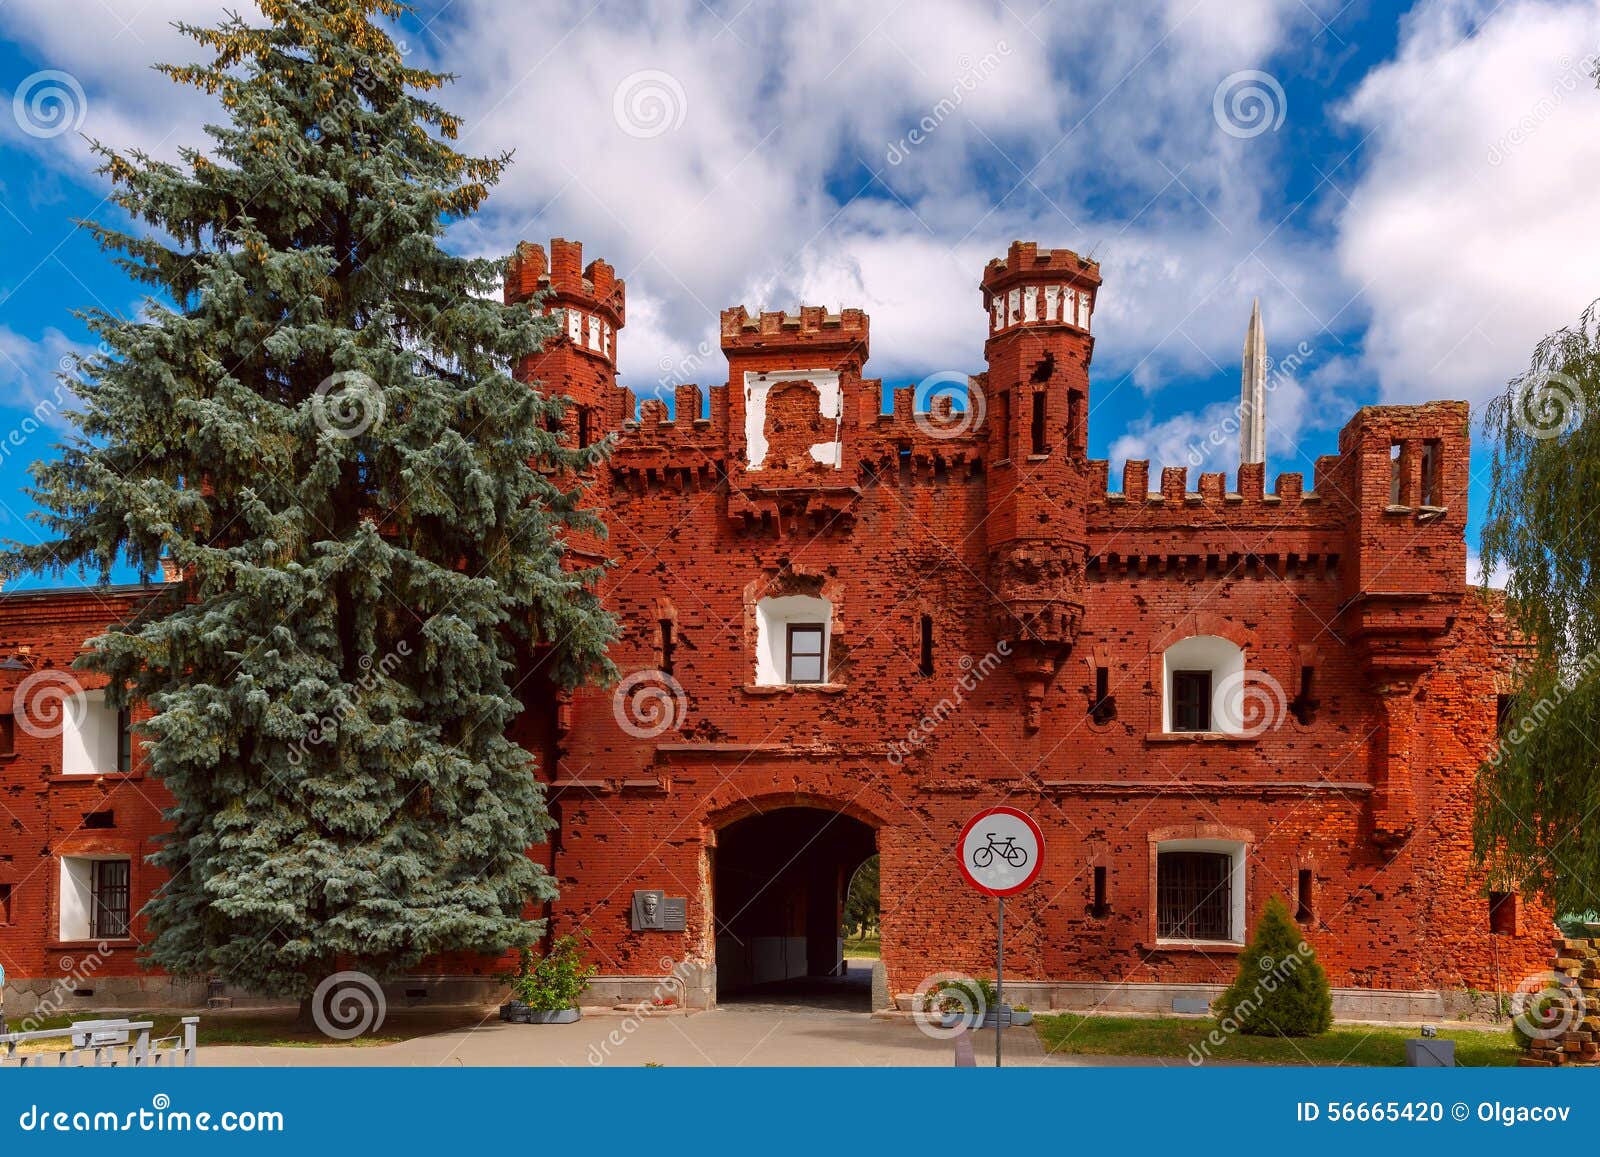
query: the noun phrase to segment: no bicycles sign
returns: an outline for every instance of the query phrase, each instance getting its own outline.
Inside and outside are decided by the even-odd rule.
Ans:
[[[999,898],[1017,893],[1028,887],[1038,875],[1043,857],[1043,837],[1039,826],[1024,812],[1008,806],[996,806],[979,813],[966,824],[957,843],[961,872],[972,886],[985,894]]]

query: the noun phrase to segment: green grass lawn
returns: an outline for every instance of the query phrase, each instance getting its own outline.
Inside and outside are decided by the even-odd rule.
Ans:
[[[390,1010],[378,1032],[349,1040],[332,1040],[313,1027],[308,1030],[298,1026],[295,1011],[234,1013],[229,1011],[200,1014],[198,1041],[200,1045],[243,1045],[289,1047],[358,1047],[393,1043],[439,1032],[472,1027],[493,1018],[493,1014],[465,1008],[435,1010],[410,1009]],[[147,1020],[153,1022],[152,1039],[180,1035],[180,1016],[166,1013],[106,1013],[80,1011],[39,1020],[37,1029],[67,1028],[74,1021],[109,1019]],[[68,1041],[61,1039],[19,1045],[18,1053],[63,1051]],[[10,1030],[21,1031],[21,1018],[12,1017]]]
[[[844,943],[844,954],[847,958],[851,957],[860,958],[871,958],[875,959],[880,957],[880,940],[876,936],[856,939],[846,939]]]
[[[1216,1025],[1215,1020],[1036,1014],[1035,1024],[1046,1051],[1066,1055],[1163,1057],[1188,1061],[1194,1048],[1201,1048]],[[1210,1045],[1209,1058],[1214,1061],[1326,1065],[1395,1066],[1404,1065],[1404,1040],[1420,1035],[1414,1027],[1338,1025],[1321,1037],[1292,1039],[1223,1034],[1221,1045]],[[1456,1041],[1456,1062],[1462,1066],[1513,1066],[1520,1055],[1509,1030],[1490,1031],[1440,1028],[1440,1038]]]

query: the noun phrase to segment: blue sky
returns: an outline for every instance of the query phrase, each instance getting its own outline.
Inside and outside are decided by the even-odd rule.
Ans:
[[[520,4],[424,3],[395,30],[413,61],[460,75],[443,99],[467,119],[467,149],[516,152],[515,166],[480,218],[451,232],[460,251],[505,254],[517,240],[567,236],[614,263],[629,283],[629,323],[619,342],[623,380],[642,396],[672,380],[722,381],[716,317],[722,307],[862,306],[873,316],[872,372],[893,384],[982,367],[981,267],[1016,237],[1094,254],[1106,279],[1096,318],[1090,453],[1111,458],[1182,464],[1236,403],[1240,348],[1252,298],[1260,297],[1272,356],[1301,352],[1269,402],[1268,469],[1306,471],[1358,404],[1453,397],[1480,405],[1526,365],[1533,344],[1600,295],[1600,97],[1588,72],[1600,47],[1600,0],[1423,0],[1410,6],[1357,0],[1007,1],[893,0]],[[0,430],[0,535],[32,539],[24,472],[65,433],[58,414],[31,429],[40,401],[57,397],[54,371],[88,339],[74,309],[138,310],[140,294],[73,224],[76,218],[112,219],[82,135],[171,157],[217,110],[147,68],[195,54],[171,21],[212,22],[222,6],[209,0],[2,0],[0,21]],[[1235,440],[1225,436],[1202,468],[1233,471]],[[1471,496],[1473,537],[1487,497],[1480,480]]]

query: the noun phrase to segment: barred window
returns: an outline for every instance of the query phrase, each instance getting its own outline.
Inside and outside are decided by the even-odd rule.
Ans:
[[[1233,939],[1232,919],[1233,907],[1232,887],[1233,859],[1228,853],[1204,851],[1174,851],[1158,853],[1157,916],[1157,935],[1164,939],[1229,941]]]
[[[122,938],[128,935],[130,896],[130,865],[128,860],[95,860],[92,866],[92,937],[96,939]]]

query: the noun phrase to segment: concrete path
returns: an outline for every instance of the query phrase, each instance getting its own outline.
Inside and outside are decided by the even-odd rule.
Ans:
[[[637,1067],[652,1064],[667,1066],[952,1066],[954,1042],[925,1035],[909,1018],[878,1019],[865,1012],[764,1004],[723,1006],[706,1012],[645,1015],[589,1012],[575,1025],[510,1025],[491,1018],[478,1028],[444,1032],[383,1046],[297,1047],[207,1046],[200,1048],[199,1063],[212,1066],[508,1066]],[[1044,1064],[1043,1050],[1033,1029],[1019,1028],[1005,1032],[1006,1064]],[[993,1065],[993,1032],[979,1036],[974,1052],[979,1065]]]
[[[583,1019],[572,1025],[515,1025],[503,1023],[490,1011],[476,1027],[446,1029],[388,1045],[295,1047],[201,1046],[198,1063],[209,1066],[565,1066],[569,1067],[714,1066],[951,1067],[956,1048],[952,1038],[928,1036],[910,1016],[875,1016],[870,1013],[870,961],[851,961],[846,977],[786,981],[725,999],[714,1009],[702,1012],[586,1010]],[[1004,1063],[1009,1066],[1065,1065],[1079,1067],[1163,1063],[1141,1058],[1047,1057],[1033,1028],[1013,1028],[1004,1032]],[[974,1057],[978,1067],[994,1066],[994,1032],[990,1030],[974,1036]]]

